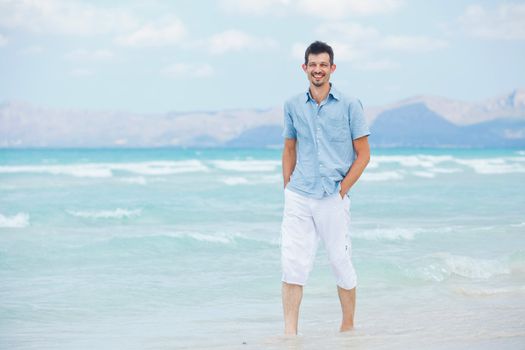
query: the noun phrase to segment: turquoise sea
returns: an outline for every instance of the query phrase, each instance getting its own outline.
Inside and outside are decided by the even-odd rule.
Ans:
[[[304,295],[300,318],[300,336],[293,338],[282,337],[280,262],[279,240],[283,198],[279,150],[223,149],[96,149],[88,150],[0,150],[0,349],[411,349],[525,349],[525,150],[390,149],[372,151],[372,161],[359,182],[350,192],[351,204],[353,257],[358,276],[356,330],[339,335],[340,310],[334,281],[322,246]]]

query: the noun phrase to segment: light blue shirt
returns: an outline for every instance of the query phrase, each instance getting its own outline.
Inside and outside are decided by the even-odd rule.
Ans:
[[[319,199],[336,193],[339,189],[340,183],[347,173],[355,158],[355,154],[352,141],[356,139],[370,134],[364,115],[362,104],[358,99],[344,96],[332,86],[327,97],[319,105],[311,96],[309,91],[300,94],[286,101],[284,108],[284,127],[283,136],[287,138],[296,139],[297,162],[289,183],[287,189],[311,198]]]

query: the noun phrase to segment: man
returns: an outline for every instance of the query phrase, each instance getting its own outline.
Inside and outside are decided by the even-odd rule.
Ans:
[[[330,77],[336,68],[333,59],[334,55],[331,47],[325,43],[317,41],[309,46],[305,53],[305,62],[302,67],[309,81],[309,90],[285,102],[284,110],[285,125],[283,134],[285,141],[282,159],[285,199],[281,236],[282,262],[282,296],[286,335],[297,335],[299,309],[305,284],[312,268],[319,240],[323,240],[336,280],[342,312],[341,332],[353,329],[357,280],[351,260],[351,248],[349,236],[350,208],[349,190],[356,182],[369,162],[370,156],[368,141],[369,130],[366,124],[361,103],[358,99],[345,97],[330,84]]]

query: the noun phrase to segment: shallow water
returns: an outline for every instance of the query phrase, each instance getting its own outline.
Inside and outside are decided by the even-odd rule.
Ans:
[[[270,349],[407,348],[465,349],[470,348],[525,348],[525,151],[514,150],[375,150],[369,167],[351,193],[353,257],[359,280],[355,330],[347,334],[337,334],[340,312],[334,283],[324,250],[320,250],[303,299],[299,338],[283,338],[280,298],[279,233],[283,202],[279,150],[0,150],[0,349],[91,349],[266,348]]]

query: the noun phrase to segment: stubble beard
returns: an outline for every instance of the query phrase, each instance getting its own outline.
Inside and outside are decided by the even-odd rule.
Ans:
[[[323,80],[327,77],[325,76],[322,77],[323,79],[319,81],[318,82],[313,74],[311,75],[312,77],[311,82],[314,86],[319,87],[321,87],[327,83],[329,81]]]

